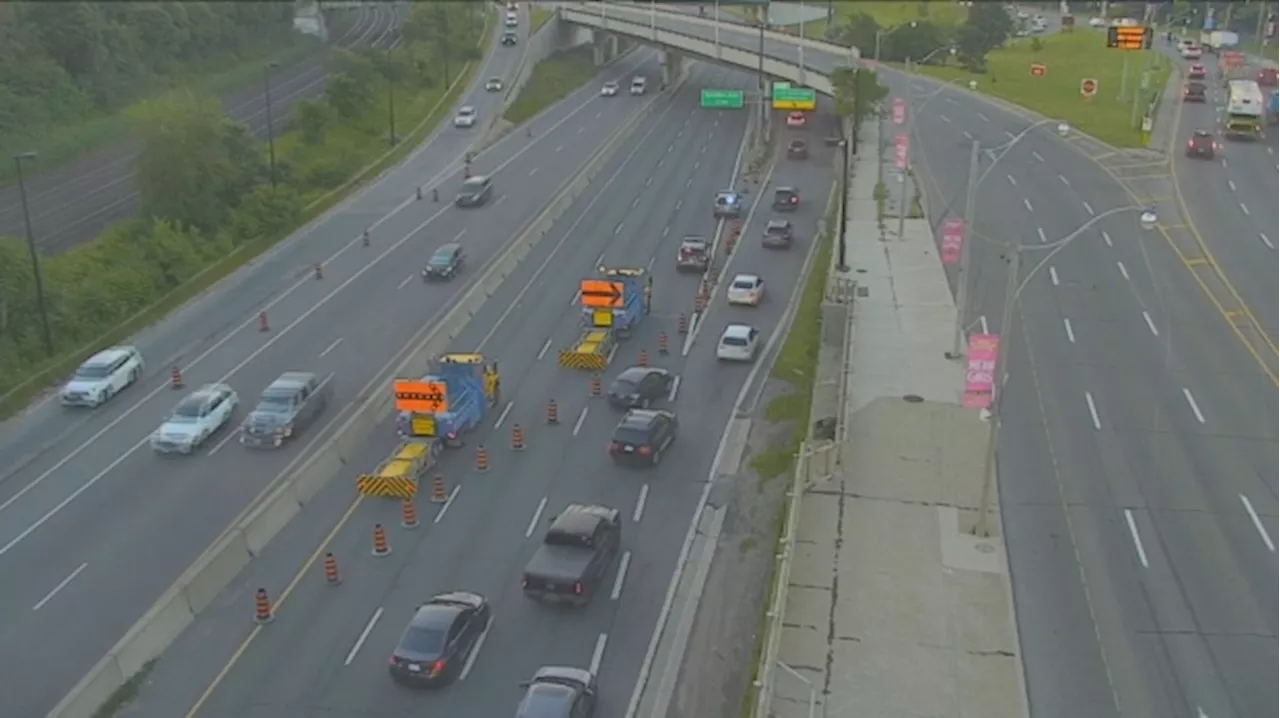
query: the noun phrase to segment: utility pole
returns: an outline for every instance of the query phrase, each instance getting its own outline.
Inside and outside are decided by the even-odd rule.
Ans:
[[[54,351],[43,284],[40,262],[35,241],[28,204],[23,173],[23,161],[34,160],[38,157],[37,152],[31,151],[16,155],[14,159],[26,234],[32,267],[38,311],[40,317],[44,343],[47,357],[54,357]]]
[[[1021,255],[1021,246],[1010,246],[1007,283],[999,328],[1000,344],[996,353],[996,360],[992,375],[993,398],[988,419],[989,431],[984,459],[983,482],[979,506],[981,511],[974,530],[975,536],[986,537],[990,535],[989,505],[994,483],[997,441],[1004,388],[1001,380],[1005,359],[1010,352],[1011,329],[1020,273]]]
[[[397,144],[397,140],[395,118],[395,103],[394,82],[396,73],[396,69],[393,64],[392,52],[392,48],[388,48],[386,57],[387,61],[388,99],[389,144],[393,147]]]
[[[905,218],[907,207],[908,186],[910,177],[911,157],[911,143],[913,131],[915,110],[911,103],[912,91],[911,70],[911,60],[908,56],[905,60],[905,68],[908,79],[906,98],[906,110],[907,114],[906,131],[906,140],[907,138],[904,166],[901,171],[901,189],[898,218],[898,238],[901,242],[904,238],[905,224]]]
[[[271,70],[279,65],[275,61],[267,63],[264,69],[263,77],[265,106],[267,125],[269,157],[269,175],[271,186],[275,189],[278,180],[277,165],[274,144],[274,128],[271,89]]]
[[[954,332],[952,352],[948,358],[957,359],[963,357],[965,352],[964,339],[971,269],[970,262],[972,239],[974,235],[974,216],[978,186],[980,144],[976,139],[971,143],[970,162],[964,211],[965,235],[962,245],[957,277],[957,320]]]

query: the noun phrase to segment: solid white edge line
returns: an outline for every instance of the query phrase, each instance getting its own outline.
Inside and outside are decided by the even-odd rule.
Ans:
[[[1148,558],[1146,553],[1133,515],[1131,509],[1125,509],[1124,514],[1139,560],[1144,568],[1149,568]]]
[[[608,633],[601,633],[597,638],[589,666],[589,671],[594,675],[598,676],[608,639]]]
[[[1244,495],[1240,493],[1239,497],[1246,511],[1269,552],[1275,553],[1276,549],[1273,542],[1261,520],[1248,498]]]
[[[633,523],[639,523],[642,519],[649,492],[649,484],[647,483],[641,485],[635,508],[632,515]]]
[[[631,551],[624,551],[619,563],[617,574],[610,594],[610,599],[615,601],[620,598],[628,568],[631,560]]]
[[[353,662],[357,655],[383,614],[384,610],[382,607],[378,607],[374,612],[347,655],[344,661],[343,665],[348,666]]]
[[[78,567],[52,589],[38,602],[32,608],[33,611],[39,611],[82,572],[87,568],[88,564],[86,561]]]
[[[526,538],[530,538],[536,529],[549,499],[544,495],[540,500],[530,520],[525,533]]]

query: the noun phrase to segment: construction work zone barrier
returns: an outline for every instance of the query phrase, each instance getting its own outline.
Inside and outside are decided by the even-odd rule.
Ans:
[[[637,364],[641,367],[650,367],[649,358],[646,350],[641,349],[639,355]]]
[[[255,597],[254,622],[261,624],[265,624],[270,622],[274,619],[274,615],[268,595],[265,588],[258,588],[255,593]]]
[[[170,379],[170,389],[181,389],[184,385],[183,377],[180,369],[176,365],[171,368]]]
[[[614,345],[613,333],[606,329],[593,329],[585,333],[581,339],[573,348],[560,350],[558,354],[558,362],[561,367],[568,368],[602,371],[608,366],[608,355]]]
[[[603,392],[602,385],[602,380],[600,374],[593,374],[591,378],[590,389],[590,395],[593,397],[597,397],[601,396]]]
[[[549,424],[559,424],[558,413],[558,408],[554,399],[549,399],[546,412],[546,422]]]
[[[511,436],[511,449],[515,451],[521,451],[525,449],[524,433],[519,424],[515,424],[512,429]]]
[[[362,234],[362,245],[366,247],[371,246],[371,241],[370,230],[365,229]]]
[[[432,446],[430,442],[418,441],[409,441],[400,445],[390,458],[381,465],[375,473],[360,475],[357,479],[357,489],[360,495],[404,499],[413,499],[418,493],[419,475],[430,465]]]
[[[373,475],[361,475],[357,481],[357,488],[359,493],[366,496],[374,496],[390,498],[409,499],[417,495],[417,482],[414,478],[399,476]]]
[[[487,472],[489,469],[489,459],[487,451],[483,445],[479,445],[476,450],[475,463],[475,469],[479,472]]]
[[[683,312],[677,315],[677,330],[679,334],[683,335],[688,333],[688,318]]]
[[[660,331],[658,337],[658,353],[662,355],[669,354],[669,339],[665,331]]]
[[[259,331],[266,332],[270,330],[267,311],[262,311],[259,315]]]
[[[323,566],[324,574],[326,582],[330,585],[337,585],[341,583],[336,559],[332,553],[326,553]]]
[[[412,500],[404,500],[402,503],[402,518],[401,525],[403,528],[410,529],[416,528],[419,524],[415,506]]]
[[[705,311],[707,303],[707,296],[700,294],[695,297],[694,305],[695,313],[699,314]]]
[[[530,255],[564,213],[579,198],[633,136],[671,95],[653,95],[649,103],[622,125],[583,166],[583,170],[563,183],[539,214],[493,259],[438,322],[415,331],[402,348],[356,395],[364,398],[339,416],[332,433],[319,432],[281,473],[283,478],[264,497],[233,520],[225,532],[172,583],[108,651],[98,659],[50,711],[47,718],[93,718],[103,704],[161,654],[200,616],[218,604],[221,594],[278,533],[287,526],[307,502],[335,478],[348,474],[350,459],[395,413],[392,396],[380,390],[392,377],[409,375],[449,348],[475,315]]]
[[[385,529],[380,523],[373,526],[373,540],[372,555],[380,557],[389,555],[391,551]]]
[[[318,280],[323,279],[323,273],[322,264],[318,263],[314,263],[314,277]]]
[[[448,501],[448,497],[446,489],[444,477],[440,474],[436,474],[433,478],[432,483],[431,502],[438,504],[443,504]]]

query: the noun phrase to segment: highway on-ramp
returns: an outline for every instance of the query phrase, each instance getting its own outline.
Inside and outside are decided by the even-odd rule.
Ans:
[[[111,223],[131,216],[138,208],[138,193],[134,185],[134,165],[138,149],[134,142],[123,141],[26,181],[27,201],[38,250],[47,255],[63,252],[75,245],[92,239]],[[315,97],[324,91],[328,68],[325,51],[319,50],[297,64],[272,71],[270,82],[274,128],[277,133],[284,127],[290,111],[298,101]],[[401,3],[361,5],[351,26],[331,40],[334,46],[344,48],[366,46],[389,48],[399,43],[396,29],[407,13],[408,5]],[[247,124],[257,138],[267,137],[267,110],[263,83],[257,82],[250,88],[232,93],[221,99],[228,118]],[[17,184],[0,189],[0,236],[24,237],[26,232]]]
[[[482,351],[502,366],[503,403],[466,449],[447,454],[441,469],[450,487],[450,501],[438,509],[420,501],[422,527],[409,532],[398,527],[399,503],[368,498],[349,509],[355,472],[384,458],[397,443],[389,425],[359,453],[347,483],[336,482],[249,567],[218,608],[189,628],[160,663],[138,701],[135,716],[201,715],[249,718],[328,714],[405,715],[507,715],[514,711],[524,681],[542,664],[567,664],[600,671],[600,716],[621,716],[627,706],[691,519],[704,498],[720,434],[745,383],[762,381],[764,372],[747,365],[717,365],[713,349],[721,327],[731,321],[750,321],[767,336],[777,334],[809,251],[831,182],[830,156],[778,164],[752,213],[724,274],[748,270],[762,273],[771,288],[762,307],[727,309],[721,286],[686,357],[677,334],[677,315],[690,310],[699,279],[675,272],[675,254],[683,234],[715,234],[710,201],[739,168],[746,112],[699,110],[698,88],[748,86],[751,78],[695,64],[688,84],[600,174],[600,183],[576,202],[455,342],[456,351]],[[605,380],[636,361],[640,350],[680,378],[672,397],[662,403],[680,416],[681,436],[656,469],[617,469],[604,452],[619,415],[588,395],[589,374],[556,366],[556,351],[574,341],[580,330],[576,288],[599,264],[648,268],[654,279],[652,311],[630,339],[620,344]],[[601,502],[622,511],[624,559],[587,610],[558,610],[533,604],[522,595],[518,577],[551,517],[570,502]],[[494,604],[494,621],[460,682],[439,692],[418,692],[397,688],[386,673],[386,659],[413,609],[432,594],[453,589],[478,590]],[[809,190],[794,221],[799,241],[790,252],[772,253],[759,245],[773,186],[784,184]],[[233,645],[248,633],[246,586],[289,592],[272,623],[239,648]],[[317,548],[340,557],[344,583],[335,589],[315,580],[315,564],[303,565],[299,582],[287,588],[300,563],[278,560],[277,552],[304,557]],[[391,556],[370,557],[370,530],[375,521],[390,527]],[[485,475],[473,471],[472,450],[482,441],[489,449],[492,467]],[[507,449],[511,428],[521,425],[528,449],[518,454]],[[550,398],[558,402],[560,425],[548,426],[543,418]],[[657,354],[658,332],[669,334],[671,352]],[[326,510],[339,524],[319,520]]]
[[[1262,715],[1277,709],[1268,676],[1275,671],[1275,524],[1276,418],[1273,387],[1161,239],[1138,230],[1132,213],[1102,221],[1055,257],[1030,281],[1019,302],[999,458],[1002,499],[1032,711],[1034,716],[1123,715]],[[1043,127],[1019,142],[983,182],[977,201],[970,321],[997,333],[1005,283],[998,242],[1045,244],[1063,238],[1098,214],[1133,203],[1110,175]],[[971,140],[995,152],[1028,126],[1026,120],[957,92],[917,80],[914,154],[935,224],[962,213]],[[1024,275],[1047,253],[1031,251],[1024,262]],[[901,74],[888,74],[897,96],[906,93]],[[982,172],[990,166],[993,152],[982,153]]]
[[[497,195],[490,205],[473,211],[453,208],[450,201],[462,178],[456,159],[479,134],[449,127],[409,161],[196,304],[183,310],[138,342],[154,364],[146,379],[96,412],[79,414],[44,405],[13,423],[37,422],[29,440],[58,439],[0,485],[0,572],[7,588],[0,596],[0,671],[7,689],[0,692],[0,714],[31,715],[56,702],[180,574],[300,453],[303,442],[326,435],[356,402],[358,390],[380,372],[416,330],[440,317],[471,281],[551,199],[565,177],[572,176],[642,103],[631,98],[601,103],[591,87],[532,121],[532,139],[516,133],[478,156],[472,169],[494,175]],[[168,364],[181,365],[189,388],[224,379],[239,391],[244,405],[232,421],[238,423],[263,388],[286,370],[310,370],[333,379],[333,395],[328,412],[308,435],[279,452],[254,452],[237,445],[229,431],[216,435],[202,451],[190,457],[159,458],[145,442],[182,393],[166,388]],[[472,269],[447,286],[423,287],[416,274],[436,246],[456,239],[468,245]],[[620,78],[645,57],[643,72],[658,74],[651,53],[614,68]],[[499,112],[499,99],[478,94],[468,100],[486,112]],[[430,201],[430,182],[439,175],[441,203]],[[257,312],[268,311],[270,330],[259,331]],[[500,53],[491,62],[500,69],[517,59]],[[413,200],[413,186],[429,183],[424,200]],[[372,225],[371,246],[361,246],[360,231]],[[323,279],[313,278],[313,262],[322,262]]]

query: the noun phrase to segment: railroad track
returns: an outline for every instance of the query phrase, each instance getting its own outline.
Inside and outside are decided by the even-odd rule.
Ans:
[[[134,185],[134,164],[139,148],[130,141],[92,153],[63,167],[27,181],[27,200],[38,251],[45,256],[58,254],[97,236],[107,225],[133,215],[138,209],[138,193]],[[272,112],[277,132],[297,102],[322,94],[328,72],[324,51],[292,65],[275,70],[271,78]],[[393,48],[400,41],[397,29],[409,6],[399,3],[360,4],[354,24],[329,44],[343,48],[366,46]],[[251,87],[222,98],[226,115],[249,126],[255,136],[266,137],[266,103],[260,82]],[[0,236],[25,237],[23,215],[17,186],[0,188]]]

